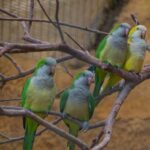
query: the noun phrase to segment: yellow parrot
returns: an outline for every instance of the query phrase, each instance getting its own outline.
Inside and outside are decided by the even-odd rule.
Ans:
[[[148,45],[145,39],[146,35],[147,29],[145,26],[141,25],[136,25],[138,26],[134,26],[130,31],[128,37],[128,51],[127,58],[124,65],[124,69],[128,71],[133,71],[131,72],[139,73],[141,71],[143,64],[145,56],[145,53],[148,48]]]

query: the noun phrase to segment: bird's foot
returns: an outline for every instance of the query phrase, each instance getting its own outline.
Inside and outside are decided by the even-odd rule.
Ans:
[[[136,79],[140,78],[140,74],[133,71],[128,71],[131,73],[136,77],[134,78],[138,78]]]
[[[89,127],[89,126],[88,122],[84,121],[86,122],[83,122],[81,131],[86,132],[88,131]]]
[[[121,67],[117,65],[113,65],[115,68],[120,69]]]
[[[102,63],[108,64],[112,64],[105,60],[101,62],[104,62]]]
[[[67,114],[68,113],[64,112],[62,114],[63,119],[67,118]]]

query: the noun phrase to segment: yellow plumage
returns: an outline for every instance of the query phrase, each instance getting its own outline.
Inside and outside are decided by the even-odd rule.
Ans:
[[[124,69],[128,71],[133,71],[137,73],[140,72],[143,65],[144,58],[142,57],[136,56],[135,57],[133,53],[133,55],[131,54],[127,60],[125,64]]]
[[[128,53],[126,61],[124,65],[124,69],[128,71],[132,71],[136,73],[139,73],[141,71],[143,64],[145,56],[146,49],[146,45],[147,45],[145,40],[146,30],[147,30],[145,26],[141,25],[138,25],[134,27],[130,30],[128,37]]]

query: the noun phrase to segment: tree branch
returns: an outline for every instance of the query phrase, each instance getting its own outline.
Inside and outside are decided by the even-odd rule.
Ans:
[[[110,140],[112,133],[112,128],[114,124],[115,120],[116,117],[119,111],[121,106],[130,92],[133,88],[133,83],[126,83],[124,87],[118,95],[118,96],[115,102],[109,115],[106,121],[106,123],[104,129],[104,137],[102,141],[96,146],[91,150],[100,150],[104,148],[108,143]]]
[[[41,118],[30,111],[23,109],[19,109],[21,110],[17,109],[17,110],[11,109],[7,109],[0,107],[0,115],[3,115],[11,117],[12,116],[23,116],[31,118],[36,121],[43,126],[55,133],[64,138],[73,142],[78,145],[81,149],[87,150],[89,149],[87,145],[82,141],[75,137],[69,134],[63,130],[55,126],[51,123],[48,122],[48,121],[41,119]]]
[[[15,137],[11,137],[7,136],[7,139],[9,140],[1,141],[0,140],[0,144],[5,144],[13,142],[19,141],[24,139],[24,136]],[[41,134],[47,130],[47,128],[43,128],[45,129],[42,129],[38,131],[37,132],[35,136],[40,136]],[[61,121],[63,119],[59,118],[55,120],[51,122],[51,123],[55,125]]]
[[[32,24],[32,20],[34,13],[33,14],[34,8],[34,0],[30,0],[29,13],[29,18],[30,20],[28,24],[28,30],[29,32]]]
[[[64,43],[66,43],[64,39],[64,36],[62,30],[60,26],[59,19],[59,0],[56,0],[56,9],[55,16],[57,28],[59,32],[59,34],[61,38],[62,43],[66,44]]]
[[[135,24],[135,25],[139,25],[140,23],[137,18],[134,14],[131,14],[131,17]]]
[[[88,27],[84,27],[77,25],[67,23],[59,21],[61,22],[58,23],[62,26],[72,28],[79,30],[80,30],[93,33],[100,34],[108,35],[109,33],[102,31],[101,31],[97,29],[93,29]],[[5,21],[20,21],[18,22],[23,21],[29,22],[27,21],[29,21],[41,23],[51,23],[54,22],[52,23],[56,24],[56,21],[48,22],[50,21],[48,20],[39,19],[35,19],[21,18],[4,18],[0,17],[0,20]],[[0,10],[1,12],[1,8]]]
[[[22,71],[18,74],[16,75],[12,75],[8,77],[1,74],[0,75],[1,79],[0,77],[0,82],[2,82],[4,84],[9,81],[14,80],[21,78],[22,78],[33,73],[35,69],[36,68],[32,68],[26,71]],[[72,56],[68,55],[65,56],[57,59],[56,58],[57,63],[60,63],[68,60],[74,58]]]
[[[102,68],[103,70],[111,72],[118,75],[123,78],[127,80],[133,81],[137,81],[141,80],[141,76],[140,75],[136,75],[133,73],[125,71],[126,70],[116,68],[109,64],[106,64],[101,62],[97,59],[91,55],[90,54],[86,54],[81,50],[73,48],[71,46],[64,44],[26,44],[8,43],[2,43],[1,41],[0,46],[5,47],[6,45],[9,49],[9,51],[2,52],[1,51],[0,56],[7,52],[12,53],[27,53],[32,51],[33,52],[51,51],[59,51],[67,53],[75,57],[80,60],[98,67]]]
[[[6,54],[5,55],[5,56],[14,66],[18,72],[19,73],[23,72],[22,71],[22,69],[17,63],[10,55]]]

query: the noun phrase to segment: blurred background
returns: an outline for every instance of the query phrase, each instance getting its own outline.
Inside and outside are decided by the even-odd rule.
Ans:
[[[150,0],[83,0],[60,0],[60,21],[67,23],[100,30],[108,32],[116,22],[127,22],[134,26],[134,24],[130,16],[131,12],[136,15],[141,24],[144,24],[148,29],[147,40],[149,43],[150,31],[149,33],[150,25]],[[150,150],[150,86],[150,81],[147,80],[132,91],[126,100],[120,111],[115,124],[111,141],[105,149],[108,150]],[[70,34],[84,47],[89,50],[91,54],[95,55],[95,50],[99,41],[105,36],[103,35],[99,35],[72,28],[62,26],[62,29]],[[49,131],[47,131],[36,138],[33,150],[49,150],[47,149],[56,150],[64,150],[66,147],[66,142],[64,139]],[[23,31],[19,22],[1,21],[0,19],[0,41],[11,42],[25,42],[22,39]],[[53,43],[58,43],[60,40],[58,33],[52,25],[47,23],[37,23],[33,22],[31,29],[31,35],[36,38]],[[0,133],[4,133],[11,137],[23,136],[24,132],[22,125],[22,119],[19,117],[12,117],[10,118],[2,116],[0,118]],[[35,65],[36,61],[40,58],[47,56],[60,57],[62,54],[58,52],[44,52],[40,53],[16,54],[11,55],[25,70],[29,69]],[[29,0],[0,0],[0,7],[23,18],[27,18],[29,11]],[[9,82],[0,90],[0,99],[20,97],[23,86],[27,77]],[[91,121],[91,123],[106,118],[111,109],[113,103],[117,94],[112,94],[114,95],[105,98],[97,108]],[[60,90],[68,86],[71,82],[72,78],[66,73],[61,65],[58,65],[56,73],[56,79],[58,90]],[[17,73],[15,69],[7,59],[1,56],[0,61],[0,72],[8,76]],[[85,69],[88,65],[75,59],[65,63],[73,74]],[[41,1],[49,15],[54,21],[55,7],[56,5],[55,0],[45,0]],[[0,144],[0,150],[22,150],[22,141],[18,141],[12,143]],[[90,144],[91,140],[95,137],[100,129],[95,129],[80,135],[80,138]],[[34,19],[46,19],[38,4],[35,0]],[[4,102],[0,102],[0,105],[15,106],[20,106],[20,101]],[[58,111],[59,109],[59,99],[56,99],[53,110]],[[146,54],[145,64],[150,64],[150,54]],[[67,42],[74,47],[77,47],[69,38],[65,36]],[[62,121],[58,126],[66,130],[67,130]],[[0,14],[0,18],[9,17],[1,13]],[[54,119],[49,116],[45,120],[51,121]],[[0,141],[4,141],[6,139],[0,136]]]

